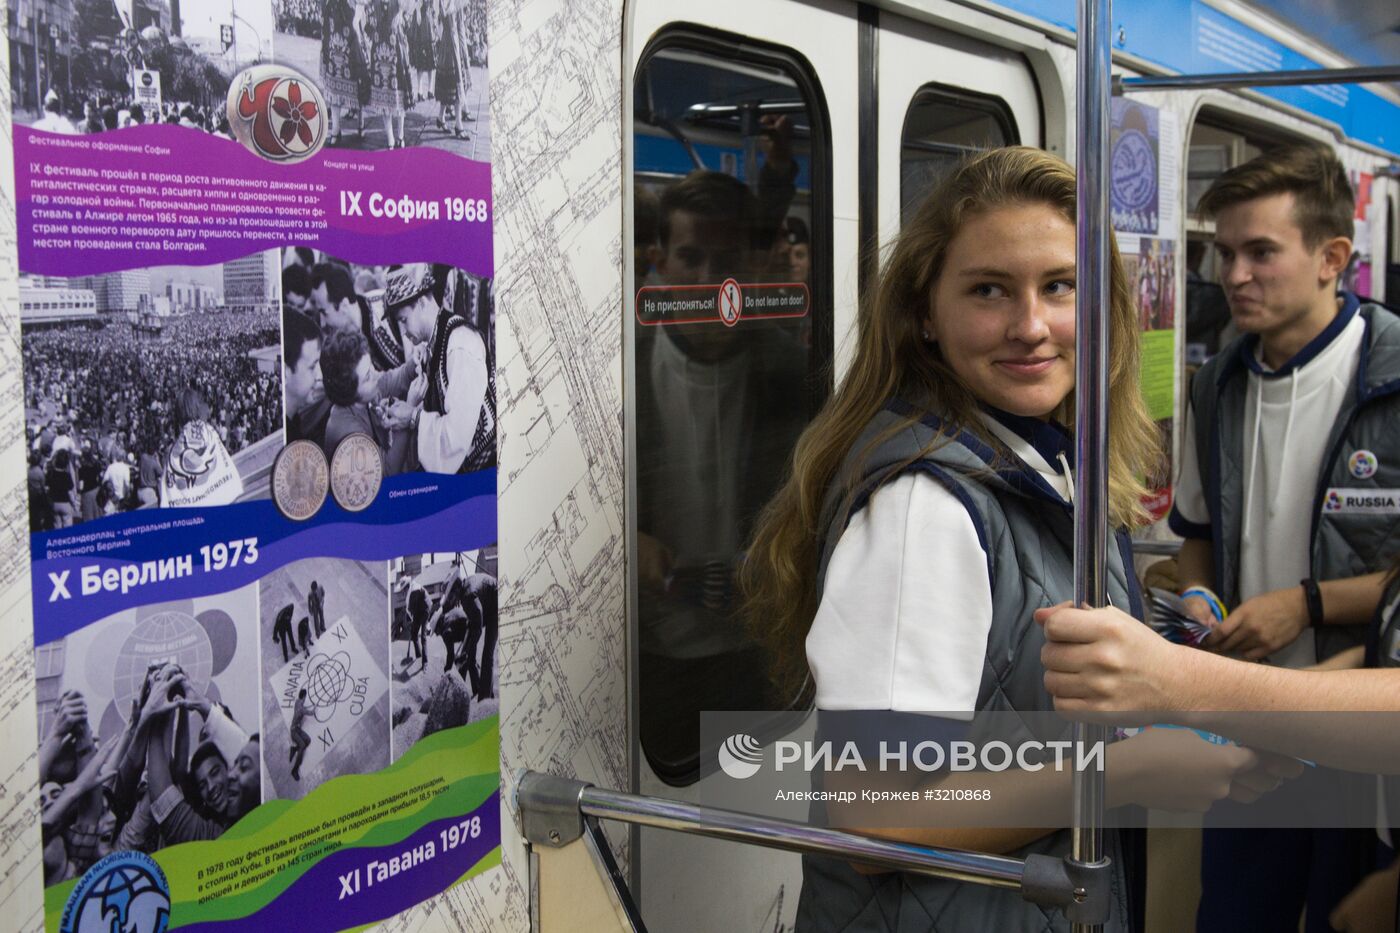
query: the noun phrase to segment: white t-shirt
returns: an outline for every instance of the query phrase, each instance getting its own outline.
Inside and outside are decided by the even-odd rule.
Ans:
[[[1349,386],[1355,381],[1365,324],[1357,314],[1315,356],[1281,376],[1267,378],[1249,370],[1245,405],[1243,467],[1243,508],[1239,563],[1239,597],[1242,602],[1263,593],[1296,587],[1310,574],[1311,523],[1326,441],[1334,424]],[[1188,405],[1184,448],[1174,506],[1185,520],[1205,526],[1210,522],[1199,467],[1195,439],[1194,410]],[[1306,629],[1300,638],[1269,657],[1270,663],[1297,669],[1317,662],[1314,640]],[[1256,352],[1256,358],[1266,372],[1270,371]]]
[[[850,522],[832,553],[819,606],[806,641],[806,653],[816,687],[816,707],[829,710],[885,710],[970,715],[975,709],[992,618],[991,590],[986,555],[966,506],[934,478],[918,473],[905,475],[880,488]],[[988,416],[987,427],[1068,502],[1073,481],[1068,469],[1056,472],[1030,443]]]

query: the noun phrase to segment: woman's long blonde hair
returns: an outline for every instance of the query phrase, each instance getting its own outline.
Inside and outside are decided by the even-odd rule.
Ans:
[[[808,676],[804,642],[819,600],[815,582],[823,533],[820,523],[823,501],[842,463],[873,416],[898,394],[917,404],[922,399],[952,430],[965,429],[977,434],[996,450],[1003,446],[988,435],[977,415],[980,402],[942,358],[936,346],[922,339],[925,318],[951,242],[970,218],[995,209],[1024,204],[1048,204],[1073,224],[1076,207],[1074,171],[1060,159],[1036,148],[1010,147],[983,152],[967,159],[931,194],[896,240],[874,291],[861,305],[855,359],[838,389],[800,438],[794,450],[791,475],[761,515],[741,573],[747,621],[756,640],[768,650],[775,685],[785,700],[799,697]],[[1126,281],[1117,247],[1111,241],[1111,309],[1109,325],[1109,516],[1113,525],[1130,527],[1146,521],[1143,479],[1159,457],[1159,438],[1140,393],[1138,316],[1130,283]],[[1063,424],[1073,425],[1073,394],[1052,415]]]

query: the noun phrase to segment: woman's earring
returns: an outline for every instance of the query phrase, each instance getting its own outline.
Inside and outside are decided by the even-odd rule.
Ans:
[[[926,342],[932,342],[933,339],[930,333],[926,328],[922,332],[922,339]]]

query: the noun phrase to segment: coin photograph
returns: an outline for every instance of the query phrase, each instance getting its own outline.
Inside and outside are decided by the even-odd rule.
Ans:
[[[262,669],[262,700],[266,799],[299,799],[327,780],[344,774],[373,772],[389,764],[389,645],[383,620],[386,604],[386,563],[316,557],[287,564],[260,580],[260,633]]]
[[[324,504],[329,487],[329,468],[324,455],[319,447],[309,441],[299,440],[288,445],[277,455],[272,468],[272,497],[275,505],[286,517],[295,521],[304,521],[314,516]]]
[[[347,511],[354,512],[362,511],[373,502],[381,486],[384,471],[381,451],[373,438],[366,434],[357,432],[343,438],[337,446],[330,464],[330,485],[333,496],[338,505]]]

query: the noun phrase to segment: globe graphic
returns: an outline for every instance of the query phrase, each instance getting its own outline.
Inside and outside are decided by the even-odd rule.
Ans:
[[[201,691],[207,691],[214,664],[213,652],[207,632],[190,614],[181,611],[167,610],[154,613],[138,622],[118,652],[114,664],[113,695],[117,708],[124,713],[129,710],[132,700],[138,698],[149,666],[157,662],[172,662],[179,665],[191,683]]]
[[[117,853],[116,858],[123,863],[104,867],[100,862],[91,870],[98,875],[71,913],[65,913],[61,926],[63,933],[100,933],[117,928],[134,933],[164,933],[169,918],[170,904],[165,884],[141,864],[132,864],[134,858],[131,853]]]
[[[106,900],[132,896],[144,890],[157,887],[156,883],[149,873],[139,867],[127,865],[114,869],[97,883],[89,895],[89,899]]]
[[[350,676],[351,659],[346,652],[337,652],[334,656],[318,655],[312,658],[305,680],[308,704],[316,708],[318,720],[325,721],[338,703],[348,699],[353,691],[354,684]]]

